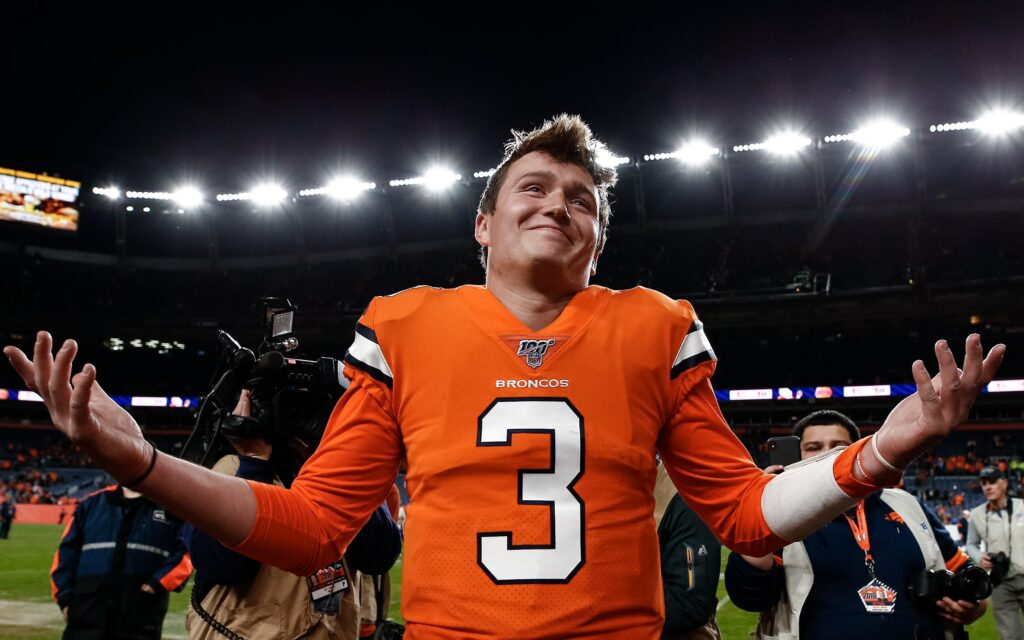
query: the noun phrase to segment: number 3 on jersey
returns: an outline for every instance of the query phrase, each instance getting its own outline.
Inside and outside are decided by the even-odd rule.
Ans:
[[[551,514],[551,543],[544,545],[512,545],[512,531],[478,532],[478,563],[493,581],[499,584],[568,582],[585,563],[584,524],[584,506],[574,487],[584,473],[584,441],[583,418],[567,398],[498,398],[482,413],[478,421],[477,445],[483,447],[511,446],[513,435],[517,433],[547,433],[551,439],[551,463],[548,469],[519,469],[518,504],[548,506]]]

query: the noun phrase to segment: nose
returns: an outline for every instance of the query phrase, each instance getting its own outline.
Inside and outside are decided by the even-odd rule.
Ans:
[[[547,205],[547,209],[546,214],[557,220],[562,220],[569,221],[571,218],[567,202],[563,195],[557,193],[552,195],[551,200]]]

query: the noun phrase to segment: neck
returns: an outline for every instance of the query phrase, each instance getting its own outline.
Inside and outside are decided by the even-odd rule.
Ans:
[[[560,290],[556,288],[544,289],[533,286],[530,282],[508,280],[493,273],[489,269],[485,286],[518,320],[533,331],[538,331],[551,324],[561,313],[579,290]]]
[[[989,505],[994,509],[1000,509],[1005,508],[1007,503],[1007,498],[1005,494],[1002,497],[995,499],[989,501]]]

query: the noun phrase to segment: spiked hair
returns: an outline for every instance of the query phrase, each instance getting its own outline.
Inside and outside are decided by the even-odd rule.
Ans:
[[[598,209],[599,228],[596,249],[598,254],[602,251],[607,238],[607,230],[611,215],[609,190],[617,182],[617,171],[612,167],[602,166],[597,158],[606,153],[606,145],[594,137],[589,126],[577,115],[562,114],[544,122],[532,131],[512,131],[512,137],[505,145],[504,158],[490,177],[481,197],[478,208],[481,213],[493,215],[499,193],[509,168],[515,161],[528,154],[537,151],[546,153],[559,162],[579,165],[588,171],[597,189],[599,198]],[[480,256],[481,263],[486,270],[487,247],[481,247]]]

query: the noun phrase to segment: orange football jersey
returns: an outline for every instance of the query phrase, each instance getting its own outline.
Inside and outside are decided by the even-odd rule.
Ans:
[[[352,384],[334,411],[323,441],[289,491],[253,482],[259,510],[256,526],[238,550],[304,575],[338,556],[375,508],[384,501],[403,457],[410,502],[407,508],[401,606],[410,638],[658,638],[663,618],[657,537],[652,513],[657,451],[683,496],[728,547],[763,555],[786,544],[768,528],[761,512],[761,494],[770,477],[759,471],[720,414],[709,380],[716,364],[713,352],[690,305],[642,288],[619,292],[593,285],[578,293],[554,322],[536,333],[523,325],[484,287],[468,286],[450,290],[421,287],[373,300],[360,321],[344,369]]]

